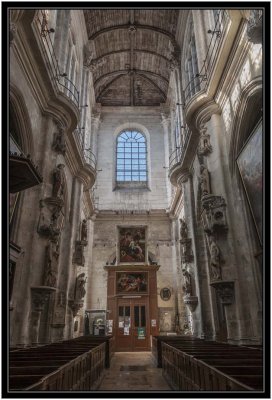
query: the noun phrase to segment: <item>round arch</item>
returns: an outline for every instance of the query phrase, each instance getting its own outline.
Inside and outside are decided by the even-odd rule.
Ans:
[[[32,157],[34,153],[34,145],[30,119],[29,115],[23,96],[18,88],[11,84],[10,85],[10,107],[9,111],[10,117],[10,123],[12,118],[14,126],[15,124],[17,134],[19,135],[21,140],[22,150],[26,155],[30,154]]]

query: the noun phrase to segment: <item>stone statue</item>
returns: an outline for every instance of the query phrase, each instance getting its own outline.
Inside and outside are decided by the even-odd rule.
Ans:
[[[211,276],[213,280],[222,280],[221,275],[220,256],[220,250],[215,241],[213,237],[210,238],[209,246],[210,256],[211,272]]]
[[[53,243],[51,240],[46,248],[45,261],[45,270],[44,285],[47,286],[52,287],[56,287],[56,283],[57,265],[59,256],[59,252],[58,243]]]
[[[52,142],[52,147],[56,152],[61,153],[64,155],[65,155],[66,149],[65,136],[64,132],[64,128],[59,124],[58,125],[58,132],[55,132],[54,137],[53,144]]]
[[[87,242],[87,221],[84,219],[83,219],[81,227],[81,241],[83,241]]]
[[[185,295],[190,296],[192,295],[192,283],[191,274],[185,269],[182,270],[184,278],[184,283],[183,288],[185,292]]]
[[[180,235],[181,239],[187,239],[188,237],[188,230],[186,222],[185,223],[184,219],[180,219]]]
[[[77,277],[76,284],[75,300],[77,300],[78,301],[83,299],[86,293],[85,286],[85,284],[87,279],[88,278],[84,279],[85,273],[82,273]]]
[[[210,186],[210,178],[208,169],[202,164],[201,166],[200,164],[200,176],[199,180],[201,192],[201,197],[211,193]]]
[[[55,169],[53,172],[53,183],[52,196],[54,197],[58,197],[62,195],[63,193],[63,174],[62,170],[64,167],[64,165],[63,164],[59,164]]]

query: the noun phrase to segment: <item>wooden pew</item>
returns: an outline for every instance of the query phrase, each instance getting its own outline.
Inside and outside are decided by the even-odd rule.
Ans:
[[[102,378],[105,366],[106,354],[106,341],[88,340],[88,342],[68,342],[56,343],[49,345],[10,352],[10,390],[92,390],[98,386]]]
[[[216,342],[185,340],[181,336],[178,341],[161,340],[162,358],[163,373],[170,385],[177,390],[262,390],[262,352],[258,349],[253,349],[241,346],[230,345]],[[158,340],[156,344],[158,349]]]

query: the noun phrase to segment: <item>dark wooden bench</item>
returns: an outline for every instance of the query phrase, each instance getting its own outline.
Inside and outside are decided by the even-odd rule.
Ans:
[[[106,362],[106,340],[91,340],[89,337],[88,340],[77,340],[65,341],[48,345],[28,348],[10,352],[10,390],[91,390],[97,387],[102,378]]]
[[[157,361],[159,358],[158,344],[160,341],[163,373],[170,385],[177,390],[262,390],[262,376],[263,372],[262,363],[262,351],[244,346],[239,346],[209,341],[199,340],[189,340],[182,337],[176,337],[176,340],[170,340],[169,342],[167,337],[156,341]]]

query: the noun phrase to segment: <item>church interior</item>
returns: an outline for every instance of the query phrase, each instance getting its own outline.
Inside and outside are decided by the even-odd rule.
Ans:
[[[262,50],[264,9],[132,8],[36,9],[10,7],[7,16],[9,27],[9,285],[9,370],[8,390],[13,396],[28,391],[134,391],[152,392],[223,391],[262,393],[265,387],[263,372],[263,175],[262,152],[263,127]]]

